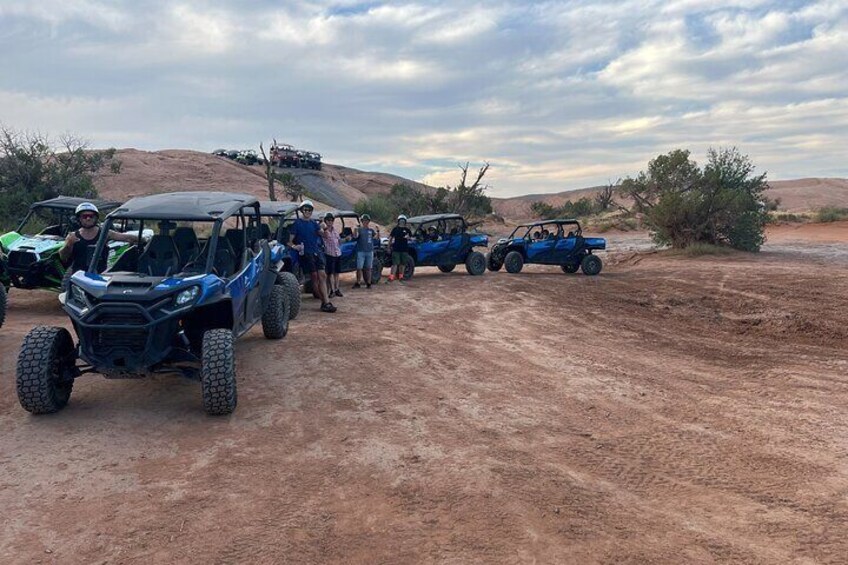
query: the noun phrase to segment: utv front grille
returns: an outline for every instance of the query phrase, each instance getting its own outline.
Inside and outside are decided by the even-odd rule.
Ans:
[[[93,342],[96,349],[108,349],[119,348],[140,351],[146,347],[148,332],[145,326],[148,322],[144,315],[139,311],[127,310],[112,310],[104,309],[90,322],[96,325],[102,325],[109,326],[109,328],[99,329],[94,329]]]
[[[19,251],[11,251],[8,256],[9,266],[12,268],[24,269],[37,262],[39,257],[33,252]]]

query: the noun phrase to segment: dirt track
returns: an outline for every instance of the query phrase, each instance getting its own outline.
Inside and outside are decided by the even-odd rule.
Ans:
[[[843,562],[848,552],[848,352],[848,266],[816,258],[800,261],[781,252],[694,260],[655,255],[622,256],[596,279],[537,267],[520,276],[487,273],[482,279],[423,270],[406,286],[348,292],[335,316],[321,315],[310,301],[283,342],[267,342],[256,328],[238,345],[239,409],[230,419],[204,417],[197,383],[170,379],[111,381],[90,377],[78,382],[67,410],[53,417],[31,417],[18,407],[14,392],[14,363],[22,336],[32,325],[65,323],[50,298],[12,291],[9,319],[0,336],[0,562],[295,562],[670,562]]]

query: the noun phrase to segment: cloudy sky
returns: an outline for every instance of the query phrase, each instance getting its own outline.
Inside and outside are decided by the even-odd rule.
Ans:
[[[493,196],[578,189],[637,173],[652,156],[681,146],[702,160],[708,147],[738,145],[772,180],[813,176],[848,176],[848,1],[671,0],[667,1],[456,2],[236,1],[0,0],[0,122],[17,129],[78,133],[97,146],[134,147],[143,149],[253,147],[272,138],[323,153],[327,162],[400,174],[435,184],[455,183],[458,162],[489,162]]]

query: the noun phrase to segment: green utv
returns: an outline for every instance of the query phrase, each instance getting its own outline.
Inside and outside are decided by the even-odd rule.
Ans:
[[[102,218],[121,203],[60,196],[52,199],[34,203],[16,230],[0,235],[0,327],[5,319],[7,292],[10,286],[22,289],[42,289],[61,291],[64,282],[73,273],[67,272],[57,253],[63,246],[68,233],[79,228],[75,214],[76,207],[83,202],[91,202],[99,208]],[[108,264],[112,265],[129,247],[128,242],[110,242]],[[115,226],[122,231],[132,226]]]

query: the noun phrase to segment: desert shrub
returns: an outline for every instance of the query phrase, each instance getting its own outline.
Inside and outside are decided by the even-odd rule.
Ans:
[[[393,223],[397,215],[395,212],[396,208],[387,195],[379,194],[358,201],[353,208],[359,214],[367,214],[379,224],[386,225]]]
[[[848,208],[843,208],[831,206],[823,207],[818,210],[815,215],[815,220],[819,222],[833,222],[845,219],[848,219]]]
[[[580,218],[587,217],[597,212],[601,211],[596,200],[584,197],[574,201],[566,201],[563,205],[555,207],[542,201],[536,201],[531,204],[531,211],[536,218],[546,220],[558,218]]]
[[[642,213],[657,243],[678,248],[683,248],[699,243],[727,246],[745,251],[758,251],[764,241],[764,230],[768,217],[763,195],[768,186],[764,175],[754,175],[754,164],[734,147],[730,149],[709,150],[707,164],[702,168],[689,158],[690,152],[679,149],[657,157],[649,162],[647,170],[642,172],[635,178],[627,178],[621,183],[620,193],[634,201],[634,211]]]

